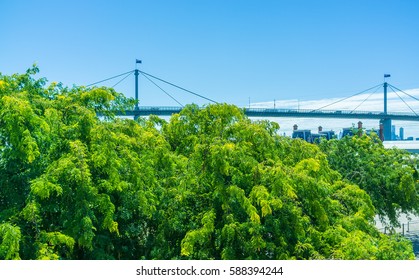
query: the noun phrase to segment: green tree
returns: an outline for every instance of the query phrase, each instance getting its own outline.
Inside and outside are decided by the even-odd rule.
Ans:
[[[238,107],[225,104],[210,105],[202,109],[190,104],[167,122],[155,116],[133,120],[115,118],[117,111],[133,108],[133,101],[108,88],[65,87],[54,82],[47,86],[45,79],[34,79],[38,69],[34,67],[24,74],[0,77],[0,258],[5,259],[330,259],[410,259],[414,257],[411,244],[405,238],[380,234],[372,223],[375,215],[374,197],[337,171],[333,170],[328,157],[318,146],[278,136],[278,124],[267,121],[250,121]],[[411,188],[410,168],[401,167],[398,172],[400,197],[409,203],[417,198]]]
[[[418,168],[418,160],[416,156],[412,155],[405,151],[397,149],[385,149],[382,143],[378,138],[376,134],[369,135],[363,134],[360,136],[346,137],[340,140],[323,141],[320,145],[321,149],[327,156],[330,166],[341,174],[345,180],[356,184],[367,192],[371,197],[372,201],[377,213],[383,219],[388,218],[392,225],[398,225],[398,217],[400,213],[412,213],[416,215],[419,213],[419,199],[418,192],[419,188],[417,166]]]
[[[197,174],[199,179],[188,189],[196,200],[182,207],[190,212],[189,229],[182,241],[180,254],[184,257],[196,259],[220,258],[225,259],[283,259],[294,258],[298,259],[323,258],[374,259],[384,256],[381,249],[376,245],[379,240],[386,240],[391,243],[386,236],[380,234],[372,224],[375,210],[368,194],[356,186],[341,181],[341,175],[330,168],[326,156],[317,146],[301,141],[276,136],[277,124],[268,122],[251,122],[242,112],[233,106],[222,104],[209,106],[202,111],[194,106],[188,107],[178,115],[173,116],[170,122],[163,127],[163,133],[174,151],[180,155],[189,158],[188,173]],[[348,238],[360,235],[368,236],[372,239],[359,239],[367,253],[354,250],[344,255],[339,253]],[[405,257],[412,258],[412,251],[408,248]],[[169,221],[168,225],[177,224]]]

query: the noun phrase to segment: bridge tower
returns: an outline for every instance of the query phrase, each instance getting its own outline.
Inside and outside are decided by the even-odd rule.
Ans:
[[[384,89],[384,118],[380,120],[380,124],[384,125],[383,126],[384,138],[385,141],[391,140],[391,127],[392,123],[390,118],[388,117],[387,116],[387,93],[388,83],[386,82],[385,81],[383,85]],[[384,74],[384,79],[390,77],[390,74]]]
[[[139,101],[138,96],[138,82],[139,70],[137,68],[137,64],[141,64],[143,62],[140,60],[136,59],[136,69],[134,70],[135,80],[135,110],[139,110],[139,106],[138,105]]]

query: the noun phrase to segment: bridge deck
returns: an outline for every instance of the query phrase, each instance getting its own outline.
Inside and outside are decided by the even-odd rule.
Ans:
[[[382,112],[354,111],[344,110],[326,110],[296,109],[259,108],[244,108],[244,113],[250,117],[290,117],[313,118],[322,118],[355,119],[385,119],[409,121],[419,121],[419,116],[412,113],[389,113],[385,114]],[[182,110],[182,107],[157,107],[149,106],[147,107],[143,106],[136,110],[130,110],[118,115],[135,116],[146,116],[150,115],[167,116],[178,113]]]

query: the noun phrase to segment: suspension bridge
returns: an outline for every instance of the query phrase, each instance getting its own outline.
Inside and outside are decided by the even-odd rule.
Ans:
[[[405,121],[411,121],[415,122],[419,121],[419,116],[400,95],[399,93],[403,94],[419,102],[419,99],[388,83],[385,82],[380,84],[336,101],[316,109],[292,109],[270,108],[244,108],[244,113],[250,117],[267,117],[316,118],[339,119],[352,119],[369,120],[367,119],[379,120],[380,127],[383,131],[384,140],[391,140],[391,132],[392,120]],[[117,85],[134,73],[135,79],[135,96],[136,104],[133,110],[129,110],[119,113],[119,115],[136,117],[153,115],[162,116],[169,116],[178,113],[182,110],[183,106],[176,98],[156,83],[161,82],[213,103],[219,103],[209,98],[165,80],[140,70],[136,69],[90,84],[86,87],[91,87],[106,81],[122,77],[113,87]],[[377,89],[383,87],[383,111],[370,111],[344,110],[327,110],[326,108],[354,97]],[[169,97],[175,101],[180,106],[139,106],[138,89],[138,78],[140,74],[157,87]],[[388,100],[387,95],[390,88],[404,103],[412,112],[388,112],[387,107]],[[360,105],[366,101],[372,94],[362,101]],[[388,74],[384,74],[384,79],[391,76]],[[141,60],[136,60],[136,64],[141,63]]]

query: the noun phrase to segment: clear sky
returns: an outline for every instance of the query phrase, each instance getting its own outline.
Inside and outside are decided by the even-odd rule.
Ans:
[[[288,99],[309,100],[336,98],[348,96],[383,82],[383,73],[392,74],[389,82],[403,90],[419,88],[419,0],[368,0],[328,1],[280,0],[272,1],[254,0],[136,1],[18,1],[0,0],[0,72],[4,74],[23,72],[36,61],[41,71],[40,76],[69,85],[85,85],[135,69],[135,58],[143,61],[139,69],[215,100],[245,106],[250,102],[254,103]],[[140,75],[140,105],[178,105],[146,79]],[[159,83],[158,84],[183,104],[194,102],[200,104],[209,103]],[[134,76],[132,75],[114,88],[134,98]],[[102,85],[113,86],[121,77]]]

